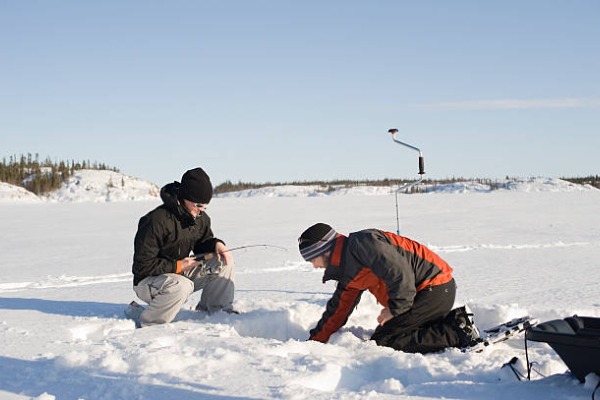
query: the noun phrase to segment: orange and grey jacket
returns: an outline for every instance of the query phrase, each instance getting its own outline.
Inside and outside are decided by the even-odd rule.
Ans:
[[[447,283],[452,280],[452,268],[436,254],[425,246],[407,238],[375,229],[367,229],[345,236],[341,235],[336,239],[329,262],[322,281],[335,280],[339,282],[332,297],[327,304],[326,309],[316,327],[310,331],[310,339],[326,343],[332,334],[345,324],[358,302],[363,291],[367,290],[372,293],[380,304],[389,308],[392,315],[396,316],[404,313],[412,307],[416,293],[428,287]]]

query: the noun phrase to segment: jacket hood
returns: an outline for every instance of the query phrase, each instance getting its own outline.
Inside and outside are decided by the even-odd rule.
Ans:
[[[178,196],[179,188],[181,187],[181,183],[175,181],[172,183],[168,184],[161,188],[160,196],[165,208],[172,212],[179,220],[194,224],[195,220],[191,214],[187,211],[179,201]]]
[[[172,211],[176,209],[179,204],[177,197],[179,188],[182,185],[176,181],[175,182],[168,184],[161,188],[160,195],[162,201],[167,208]]]

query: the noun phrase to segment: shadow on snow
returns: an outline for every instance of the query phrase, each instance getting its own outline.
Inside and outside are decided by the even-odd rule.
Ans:
[[[229,399],[233,400],[252,399],[248,397],[240,397],[220,395],[214,392],[221,389],[210,386],[180,381],[173,377],[156,375],[153,381],[164,379],[166,387],[159,384],[141,382],[139,376],[110,373],[84,368],[74,368],[62,366],[53,359],[23,360],[0,356],[0,389],[16,394],[34,397],[47,393],[62,399],[77,399],[81,398],[110,399],[118,398],[137,399],[178,399],[183,400],[190,399]],[[182,387],[172,387],[177,384]]]
[[[60,301],[30,298],[14,298],[0,297],[0,309],[11,310],[30,310],[42,312],[48,314],[53,314],[76,317],[123,318],[123,313],[124,305],[119,303],[107,303],[83,301]]]

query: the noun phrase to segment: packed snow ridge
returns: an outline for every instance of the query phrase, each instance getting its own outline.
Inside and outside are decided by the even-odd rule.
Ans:
[[[77,203],[90,202],[113,202],[159,200],[160,187],[152,183],[114,171],[102,170],[80,170],[72,176],[57,190],[47,195],[39,196],[20,187],[0,182],[0,203],[22,203],[67,202]],[[447,184],[420,184],[419,189],[425,193],[487,193],[498,190],[511,190],[525,192],[565,192],[599,190],[589,185],[579,185],[555,178],[538,178],[513,180],[496,180],[491,185],[470,181],[458,182]],[[274,197],[311,197],[334,196],[354,194],[365,195],[388,195],[397,192],[397,186],[362,186],[347,187],[342,185],[336,186],[304,185],[281,185],[217,194],[217,198]]]

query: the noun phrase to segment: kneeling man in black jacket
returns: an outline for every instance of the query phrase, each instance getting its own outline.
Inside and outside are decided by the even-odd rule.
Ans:
[[[134,242],[133,280],[134,290],[138,297],[148,304],[135,319],[138,326],[146,326],[171,322],[175,317],[183,304],[194,291],[202,290],[201,298],[196,308],[210,313],[221,310],[236,313],[233,308],[235,271],[233,259],[224,242],[213,235],[210,219],[205,210],[213,195],[213,188],[209,177],[201,167],[186,171],[180,182],[172,182],[161,189],[161,197],[163,204],[151,211],[140,219]],[[203,260],[201,256],[209,254]]]

